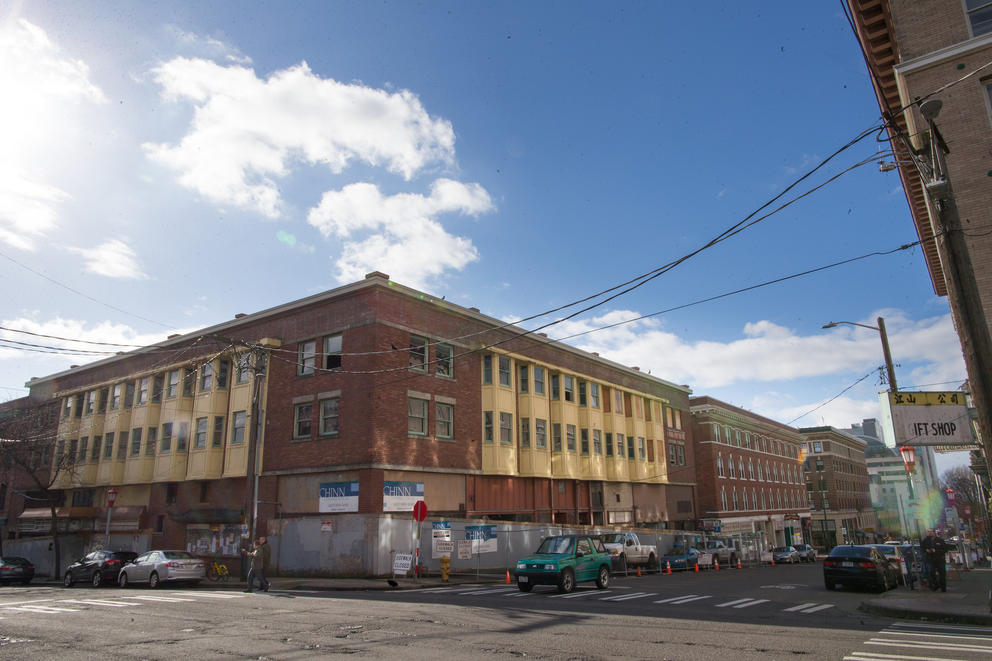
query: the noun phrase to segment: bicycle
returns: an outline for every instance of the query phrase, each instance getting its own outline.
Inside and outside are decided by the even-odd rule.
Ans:
[[[223,563],[215,560],[211,562],[207,569],[207,578],[211,581],[215,582],[221,579],[225,581],[229,580],[230,576],[230,573],[227,566]]]

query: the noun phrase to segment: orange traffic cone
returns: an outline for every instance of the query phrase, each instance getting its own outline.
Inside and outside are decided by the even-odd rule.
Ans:
[[[719,571],[719,563],[718,558],[714,558],[713,562],[715,571]]]
[[[771,566],[775,567],[774,555],[771,560]]]
[[[742,569],[740,558],[738,558],[737,563],[737,569]]]
[[[507,584],[511,584],[511,580],[510,573],[508,570],[506,571],[505,582]]]
[[[641,569],[638,565],[637,572],[637,576],[640,577],[642,576]]]
[[[672,573],[670,563],[669,561],[666,561],[666,571],[665,573],[669,575]]]
[[[699,569],[698,560],[694,566],[694,571],[695,573],[699,573]]]

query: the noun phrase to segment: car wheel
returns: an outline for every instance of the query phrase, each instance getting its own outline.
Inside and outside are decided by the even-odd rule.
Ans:
[[[74,582],[71,572],[67,571],[64,576],[63,583],[64,587],[68,588],[73,586]]]
[[[127,588],[129,584],[128,578],[126,572],[122,572],[119,576],[118,583],[120,588]]]
[[[575,579],[573,569],[566,567],[561,573],[558,583],[558,591],[561,593],[569,593],[573,591],[575,587]]]
[[[159,576],[156,572],[152,572],[149,577],[149,587],[152,589],[158,588],[160,585],[160,581]]]
[[[529,582],[518,582],[517,586],[520,591],[527,593],[531,592],[533,588],[533,584]]]
[[[825,578],[824,581],[825,589],[829,591],[831,591],[835,590],[836,586],[836,584],[833,580]]]
[[[602,590],[607,588],[609,586],[610,578],[610,574],[608,568],[605,566],[600,567],[596,583],[597,588]]]
[[[102,583],[102,576],[99,570],[94,571],[92,578],[92,587],[96,588],[100,587]]]

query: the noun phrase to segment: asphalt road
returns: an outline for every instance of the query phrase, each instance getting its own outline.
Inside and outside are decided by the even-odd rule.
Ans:
[[[584,584],[572,595],[560,595],[552,588],[538,587],[529,595],[501,584],[377,592],[289,592],[248,594],[209,586],[191,589],[134,589],[38,586],[0,588],[0,658],[34,659],[301,659],[346,655],[380,659],[474,659],[478,658],[731,660],[770,659],[847,659],[851,661],[877,661],[909,658],[978,660],[992,656],[992,629],[904,623],[863,615],[856,610],[865,593],[825,591],[819,565],[619,578],[605,591]]]

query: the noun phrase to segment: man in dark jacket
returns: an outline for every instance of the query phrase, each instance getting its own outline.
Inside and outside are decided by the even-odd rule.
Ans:
[[[929,529],[927,537],[920,543],[930,569],[930,588],[934,591],[940,588],[942,592],[946,592],[946,552],[951,548],[942,538],[938,537],[933,529]]]
[[[247,580],[248,586],[245,592],[252,592],[254,588],[254,582],[257,577],[260,590],[268,592],[270,584],[266,577],[266,572],[270,558],[270,548],[265,537],[259,537],[252,552],[250,554],[251,559],[250,564],[250,569]]]

